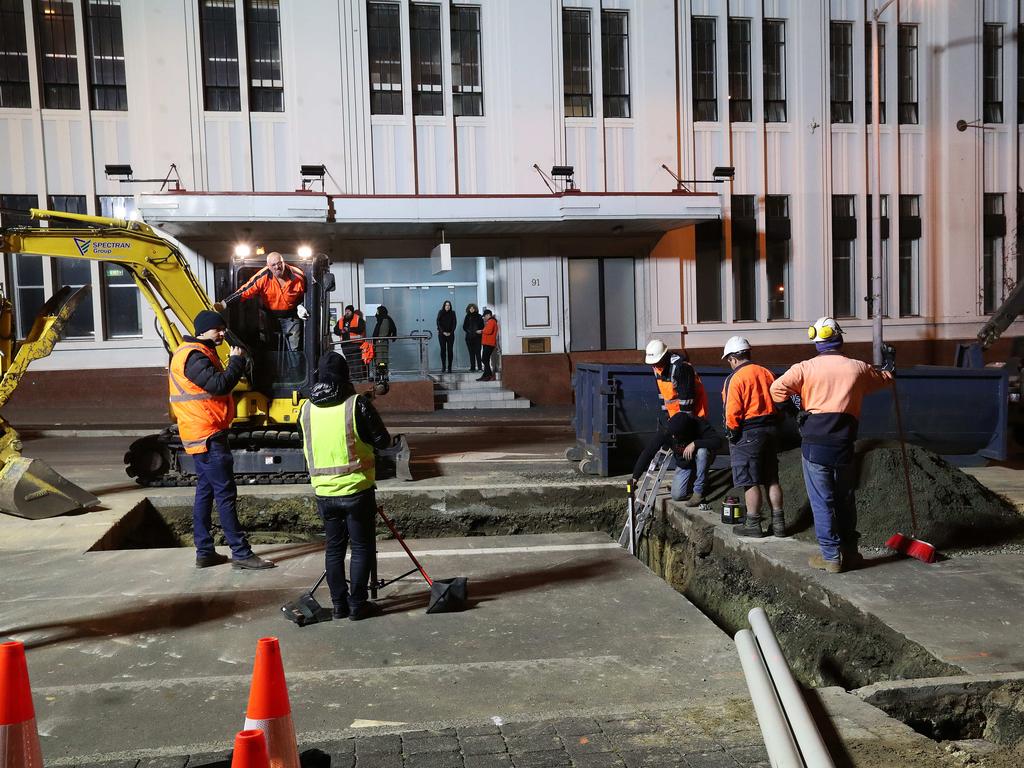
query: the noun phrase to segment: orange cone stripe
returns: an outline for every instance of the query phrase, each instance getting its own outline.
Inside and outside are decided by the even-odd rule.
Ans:
[[[246,714],[247,719],[256,720],[267,720],[290,715],[290,707],[278,638],[270,637],[258,640],[252,683]]]
[[[0,644],[0,726],[17,724],[31,720],[35,717],[23,644],[19,642],[13,641]]]
[[[258,730],[243,730],[236,735],[231,768],[270,768],[270,760],[267,748],[266,740],[262,731]]]

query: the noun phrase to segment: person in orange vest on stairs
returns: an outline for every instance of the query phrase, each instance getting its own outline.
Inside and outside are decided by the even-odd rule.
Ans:
[[[707,397],[702,381],[683,351],[673,353],[662,340],[654,339],[648,343],[645,352],[645,362],[652,366],[661,399],[669,420],[680,412],[692,417],[705,419],[707,412]],[[687,507],[697,507],[702,503],[709,469],[715,458],[715,450],[704,447],[695,450],[691,459],[692,466],[676,466],[678,476],[673,484],[674,489],[673,498],[684,499]],[[692,478],[692,493],[688,487]]]
[[[499,324],[490,309],[485,308],[482,314],[484,322],[483,329],[477,332],[481,335],[482,351],[482,360],[484,368],[483,374],[477,381],[493,381],[495,377],[490,364],[491,358],[497,346],[499,331]]]
[[[215,350],[225,337],[226,323],[216,311],[203,310],[194,317],[194,336],[186,336],[171,358],[169,369],[169,398],[184,449],[194,460],[197,477],[193,514],[196,568],[204,568],[227,562],[227,558],[216,552],[211,532],[212,506],[215,499],[222,529],[231,549],[233,566],[238,569],[259,570],[275,567],[273,563],[254,554],[238,520],[236,509],[237,492],[233,472],[233,458],[228,443],[228,434],[235,412],[234,401],[231,393],[244,371],[245,351],[232,346],[227,369],[223,368]]]

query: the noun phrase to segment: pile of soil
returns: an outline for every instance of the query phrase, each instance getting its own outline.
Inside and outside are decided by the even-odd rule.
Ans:
[[[1024,518],[1013,505],[931,451],[908,444],[909,471],[919,526],[917,536],[944,551],[982,548],[1024,543]],[[910,514],[899,444],[895,442],[859,441],[856,447],[856,497],[861,547],[882,548],[889,537],[896,532],[911,534]],[[780,476],[785,502],[787,529],[802,539],[814,540],[812,518],[802,473],[800,449],[793,449],[779,454]],[[743,496],[739,489],[730,489],[729,494]]]

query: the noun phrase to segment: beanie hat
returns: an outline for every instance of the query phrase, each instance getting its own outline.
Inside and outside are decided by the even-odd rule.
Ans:
[[[317,378],[317,383],[328,383],[336,385],[340,385],[349,381],[349,373],[346,359],[335,351],[331,350],[323,354],[318,361]]]
[[[212,310],[204,310],[195,315],[194,322],[195,336],[197,337],[213,329],[217,328],[226,329],[226,323],[220,314]]]

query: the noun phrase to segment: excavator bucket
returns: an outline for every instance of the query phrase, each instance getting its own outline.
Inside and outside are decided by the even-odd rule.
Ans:
[[[99,499],[60,475],[42,460],[18,456],[8,459],[0,469],[0,511],[27,519],[43,519],[90,507],[99,504]]]

